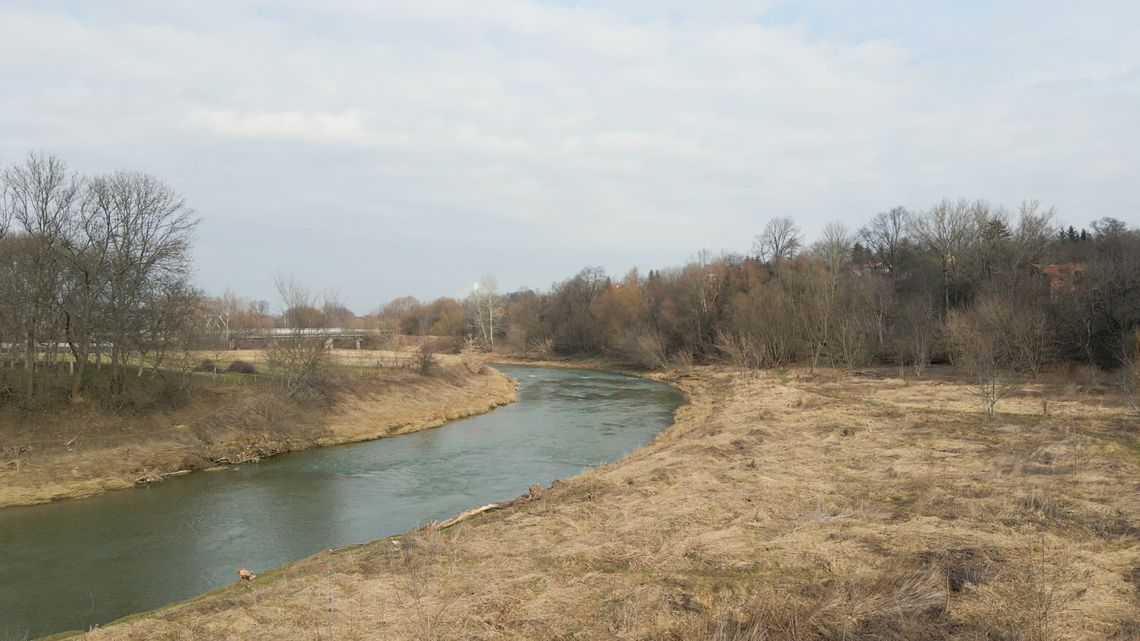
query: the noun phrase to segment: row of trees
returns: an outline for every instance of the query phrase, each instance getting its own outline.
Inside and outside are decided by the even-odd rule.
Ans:
[[[427,305],[406,299],[384,307],[378,315],[412,333],[464,333],[529,354],[551,351],[562,354],[607,355],[643,368],[727,358],[743,367],[777,366],[795,362],[853,367],[879,363],[910,367],[920,374],[930,362],[953,362],[972,371],[1018,371],[1032,376],[1050,361],[1089,362],[1110,370],[1119,367],[1133,346],[1140,321],[1140,233],[1115,219],[1098,219],[1089,229],[1059,228],[1054,211],[1029,200],[1012,212],[983,201],[946,200],[916,213],[900,207],[878,214],[856,231],[838,223],[827,225],[816,242],[808,244],[796,223],[788,218],[771,219],[756,238],[751,255],[698,255],[684,266],[614,279],[599,268],[587,268],[544,292],[527,290],[500,295],[485,286],[466,301],[443,300]],[[425,310],[443,308],[466,311],[466,325],[424,323]]]
[[[0,339],[9,369],[0,396],[22,395],[29,400],[56,390],[61,368],[66,367],[67,387],[74,398],[96,385],[89,366],[108,372],[99,393],[109,399],[123,396],[130,382],[128,370],[159,369],[171,347],[185,334],[202,297],[190,282],[190,248],[197,219],[182,198],[160,179],[140,173],[122,172],[84,177],[71,172],[60,159],[33,153],[23,162],[5,168],[0,176]]]
[[[809,245],[794,220],[777,217],[762,228],[749,255],[698,254],[684,266],[615,278],[592,266],[544,291],[499,292],[493,278],[485,278],[465,300],[400,298],[360,318],[328,296],[316,297],[291,280],[279,280],[284,313],[271,315],[268,303],[243,299],[231,293],[208,299],[190,281],[190,251],[196,217],[180,196],[156,177],[129,172],[84,177],[73,173],[58,159],[34,154],[0,172],[0,341],[4,351],[0,396],[33,399],[66,389],[73,398],[92,392],[113,403],[146,371],[158,377],[176,355],[184,368],[198,350],[231,348],[243,334],[284,327],[317,336],[316,327],[385,329],[392,333],[451,337],[456,348],[469,338],[491,349],[503,346],[526,355],[605,355],[642,368],[726,359],[748,369],[798,362],[853,367],[880,362],[913,368],[919,375],[929,362],[954,362],[980,378],[1001,371],[1034,375],[1049,362],[1090,362],[1107,369],[1135,363],[1140,319],[1140,233],[1117,219],[1099,219],[1087,229],[1057,227],[1053,211],[1029,200],[1012,212],[983,201],[945,200],[917,213],[900,207],[878,214],[856,231],[832,223]],[[278,351],[269,356],[286,371],[310,369],[314,354]],[[296,336],[291,345],[328,344]]]

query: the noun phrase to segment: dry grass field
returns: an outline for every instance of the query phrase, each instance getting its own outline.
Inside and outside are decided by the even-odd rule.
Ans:
[[[402,353],[338,350],[339,388],[330,405],[287,402],[271,388],[272,378],[234,374],[196,374],[196,390],[184,403],[138,411],[111,411],[92,405],[69,406],[37,414],[6,413],[0,421],[0,508],[85,496],[159,480],[170,475],[226,464],[250,461],[288,451],[371,439],[438,426],[453,419],[485,412],[514,400],[515,385],[503,374],[489,368],[478,374],[469,373],[454,357],[436,356],[442,366],[436,376],[422,376],[406,367],[416,356]],[[261,372],[265,366],[259,352],[224,352],[219,371],[238,359],[255,364]]]
[[[84,635],[90,641],[217,639],[313,640],[414,639],[712,639],[720,640],[927,639],[1056,641],[1140,638],[1140,430],[1119,399],[1101,390],[1061,384],[1031,386],[1000,404],[997,421],[983,422],[980,401],[968,386],[933,372],[927,379],[906,381],[873,372],[862,376],[789,372],[744,375],[721,369],[698,369],[674,379],[690,397],[671,428],[626,460],[532,492],[506,509],[477,516],[445,531],[429,530],[322,554],[200,598]]]

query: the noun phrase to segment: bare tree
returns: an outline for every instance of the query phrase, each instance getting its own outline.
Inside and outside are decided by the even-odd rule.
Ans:
[[[714,260],[710,251],[702,249],[680,272],[678,282],[684,295],[682,299],[685,318],[690,321],[692,329],[691,342],[695,347],[714,339],[713,326],[713,316],[718,310],[718,301],[725,288],[726,274],[723,262]]]
[[[59,158],[32,153],[23,163],[5,170],[3,177],[7,190],[11,217],[28,238],[25,268],[27,287],[20,302],[25,347],[26,395],[30,399],[35,393],[38,342],[42,334],[47,334],[57,308],[62,273],[59,250],[76,214],[81,191],[81,180],[69,171]]]
[[[753,245],[753,250],[762,261],[777,261],[794,257],[800,248],[802,239],[800,227],[789,217],[779,217],[769,221],[762,232],[755,237]]]
[[[943,286],[944,312],[949,310],[951,305],[951,285],[974,234],[977,206],[965,200],[952,201],[943,200],[922,215],[911,219],[911,229],[916,238],[929,250],[938,262],[943,278]]]
[[[506,324],[506,301],[499,293],[496,279],[490,275],[486,275],[480,282],[475,284],[470,298],[472,313],[472,322],[481,341],[488,351],[493,351],[495,336]]]
[[[105,300],[108,294],[111,263],[111,230],[106,225],[106,219],[99,215],[96,196],[88,185],[76,224],[72,225],[62,245],[62,256],[66,271],[61,298],[64,317],[65,338],[74,359],[76,369],[72,381],[71,398],[79,399],[92,348],[107,331]]]
[[[899,327],[899,341],[900,366],[908,359],[916,375],[921,376],[932,359],[938,321],[937,314],[929,297],[920,294],[911,297],[902,306]]]
[[[0,180],[0,241],[6,236],[10,226],[11,218],[11,208],[9,204],[9,188],[6,180]]]
[[[900,206],[878,214],[865,226],[859,232],[860,237],[867,246],[871,249],[878,261],[884,264],[887,269],[893,271],[897,264],[897,258],[906,239],[907,231],[911,227],[910,214],[905,208]]]
[[[813,246],[813,251],[824,263],[833,279],[837,279],[843,267],[849,263],[854,239],[844,224],[840,222],[834,222],[826,224],[820,239]]]
[[[175,191],[153,176],[128,172],[118,172],[91,180],[92,205],[100,226],[109,235],[108,250],[110,256],[106,298],[108,333],[111,342],[112,394],[119,394],[124,387],[125,369],[132,355],[145,348],[148,298],[161,295],[163,284],[188,280],[190,272],[190,247],[197,220],[192,211]]]
[[[1052,239],[1056,237],[1057,227],[1053,222],[1056,212],[1055,207],[1042,208],[1040,202],[1034,198],[1023,201],[1019,209],[1019,218],[1015,236],[1022,263],[1030,263],[1038,259]]]
[[[282,301],[288,332],[284,335],[274,337],[268,344],[266,350],[266,359],[280,378],[285,395],[294,398],[299,397],[310,388],[331,363],[331,337],[321,315],[303,313],[299,310],[317,309],[317,301],[308,288],[293,276],[277,276],[274,281]]]
[[[249,302],[239,297],[228,288],[221,296],[207,301],[207,308],[209,312],[210,325],[214,327],[224,349],[234,349],[234,336],[242,317],[249,308]]]

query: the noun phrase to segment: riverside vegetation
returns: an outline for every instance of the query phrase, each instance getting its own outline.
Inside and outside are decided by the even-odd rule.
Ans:
[[[378,437],[438,425],[448,420],[487,410],[513,400],[513,384],[469,351],[464,358],[434,355],[428,345],[413,353],[336,350],[331,320],[347,311],[333,300],[322,300],[320,310],[306,287],[290,276],[276,279],[285,309],[274,319],[261,304],[257,317],[262,327],[282,327],[261,350],[236,353],[228,309],[195,288],[190,277],[190,254],[197,218],[178,193],[153,176],[128,171],[89,177],[73,174],[59,158],[33,154],[0,173],[0,424],[0,507],[84,496],[222,464],[244,462],[286,451]],[[398,337],[377,333],[371,347],[399,348]]]
[[[70,467],[73,448],[110,429],[137,435],[115,454],[132,464],[115,469],[122,485],[168,472],[341,439],[353,419],[334,424],[337,408],[371,409],[374,389],[394,389],[418,399],[450,381],[456,397],[480,406],[510,384],[477,366],[481,350],[534,359],[590,359],[671,379],[690,396],[674,425],[641,453],[456,523],[321,555],[277,570],[256,569],[259,579],[86,634],[91,639],[285,638],[360,639],[530,638],[827,639],[1130,639],[1140,636],[1140,443],[1140,233],[1120,220],[1100,218],[1087,230],[1057,225],[1054,211],[1028,200],[1013,212],[983,201],[945,200],[922,212],[896,208],[876,216],[856,232],[834,223],[810,246],[789,218],[768,220],[749,255],[699,255],[682,267],[615,278],[590,267],[544,291],[500,293],[490,277],[465,300],[398,299],[361,318],[290,279],[279,278],[283,312],[232,294],[210,299],[189,283],[186,257],[194,218],[179,198],[155,179],[133,174],[75,178],[55,159],[34,156],[7,171],[0,243],[0,339],[8,351],[0,398],[5,413],[6,484],[23,497],[63,494],[106,471]],[[350,327],[388,337],[411,335],[427,347],[401,371],[337,361],[333,329]],[[234,345],[269,328],[285,334],[260,354],[254,374],[216,374],[201,360],[232,361]],[[10,438],[56,428],[53,471],[38,478],[28,451]],[[199,421],[232,400],[241,408],[234,415]],[[435,350],[461,352],[449,376]],[[160,253],[151,242],[121,244],[123,238],[168,239]],[[295,436],[289,425],[310,425],[316,430]],[[251,425],[230,439],[225,425]]]
[[[923,379],[899,378],[894,370],[837,371],[797,369],[744,373],[722,367],[698,367],[664,376],[684,389],[690,401],[654,443],[622,461],[531,492],[502,510],[477,515],[441,532],[432,528],[323,554],[261,575],[253,585],[239,585],[83,635],[93,641],[253,638],[266,639],[710,639],[723,640],[924,639],[1125,640],[1140,635],[1140,446],[1128,403],[1116,389],[1079,377],[1044,377],[1009,396],[998,419],[987,418],[969,381],[937,365]]]
[[[282,396],[273,375],[200,372],[194,375],[189,392],[177,402],[137,411],[110,410],[97,404],[70,405],[21,415],[10,411],[0,418],[0,431],[5,437],[7,465],[0,467],[0,507],[87,496],[108,490],[127,488],[196,470],[252,461],[284,452],[372,439],[434,427],[452,420],[484,412],[514,400],[516,386],[508,377],[489,367],[461,362],[458,357],[434,356],[435,366],[428,373],[420,372],[419,354],[338,350],[328,354],[336,364],[323,371],[320,397],[308,396],[303,403]],[[237,360],[215,362],[222,372],[239,362],[239,369],[268,369],[264,356],[252,351],[227,354]]]

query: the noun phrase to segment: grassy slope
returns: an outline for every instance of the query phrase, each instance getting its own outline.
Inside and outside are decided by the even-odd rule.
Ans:
[[[139,413],[110,413],[90,404],[36,416],[0,418],[2,443],[32,444],[32,449],[16,457],[9,452],[0,463],[0,507],[83,497],[109,490],[132,487],[141,478],[160,479],[171,472],[209,468],[220,459],[236,462],[293,450],[364,440],[438,426],[450,420],[487,411],[514,399],[514,386],[505,375],[491,369],[480,375],[469,375],[452,365],[442,376],[424,377],[405,372],[389,372],[356,380],[339,393],[333,407],[298,407],[256,387],[220,384],[198,390],[191,402],[174,410],[155,410]],[[229,374],[219,380],[241,377]]]
[[[1002,402],[997,423],[982,424],[971,389],[954,381],[810,376],[796,372],[745,377],[723,370],[701,369],[677,381],[691,397],[672,428],[627,460],[560,483],[505,511],[477,517],[443,533],[420,533],[323,554],[269,573],[252,586],[238,586],[86,635],[93,640],[258,638],[413,639],[461,638],[608,639],[1130,639],[1140,635],[1140,473],[1136,423],[1114,399],[1047,388]],[[1049,395],[1049,416],[1044,418],[1038,391]]]

